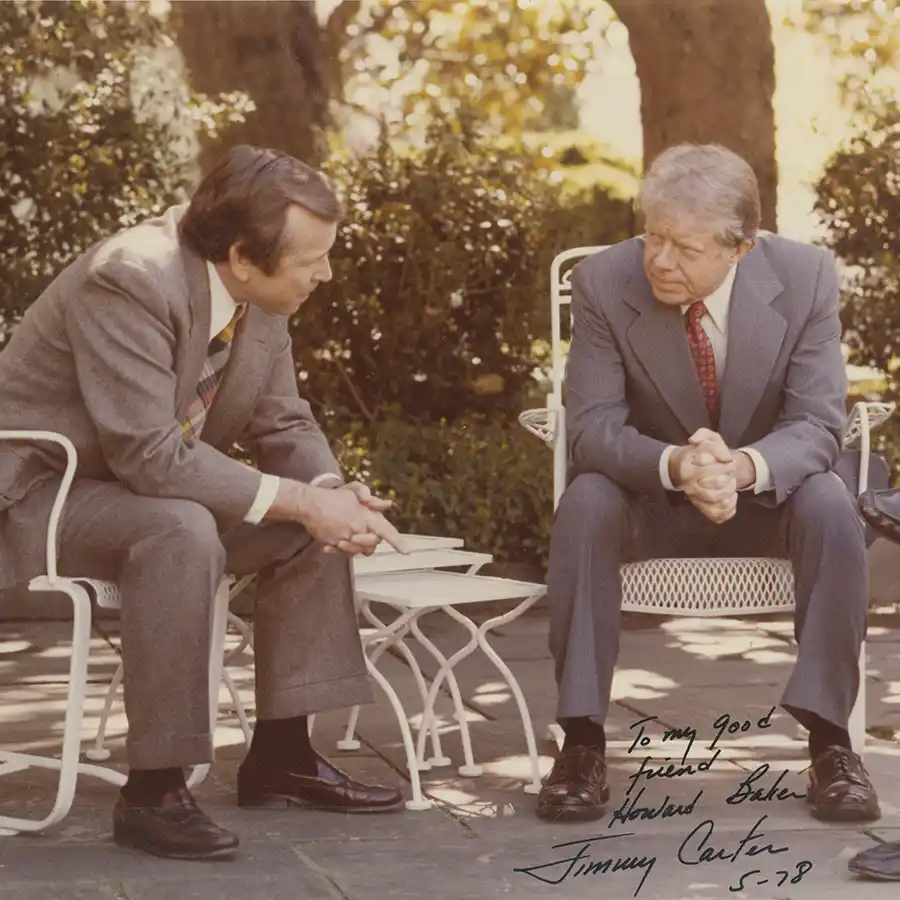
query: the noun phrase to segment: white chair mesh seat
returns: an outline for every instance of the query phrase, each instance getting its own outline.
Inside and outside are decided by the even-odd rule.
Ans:
[[[718,616],[745,613],[770,613],[788,611],[794,608],[794,584],[792,566],[788,560],[757,558],[704,558],[674,559],[664,558],[622,565],[621,570],[623,593],[622,610],[635,612],[697,616]]]
[[[110,609],[119,609],[121,605],[121,598],[119,590],[116,584],[95,579],[78,578],[73,580],[82,585],[90,588],[94,595],[97,606],[101,608]]]

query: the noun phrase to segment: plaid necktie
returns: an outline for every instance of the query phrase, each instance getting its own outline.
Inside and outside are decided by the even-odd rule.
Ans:
[[[190,406],[186,417],[182,424],[182,433],[184,438],[194,440],[199,438],[208,413],[229,357],[237,323],[245,310],[245,306],[238,306],[231,320],[209,343],[208,350],[197,388],[197,396]]]
[[[711,422],[715,426],[718,420],[718,386],[714,351],[709,338],[700,323],[703,316],[707,314],[707,309],[703,300],[691,304],[687,314],[687,336],[689,347]]]

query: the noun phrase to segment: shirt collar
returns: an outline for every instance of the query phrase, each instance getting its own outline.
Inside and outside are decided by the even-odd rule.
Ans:
[[[210,320],[211,336],[215,336],[225,328],[231,320],[240,305],[235,301],[226,288],[214,264],[207,260],[207,266],[210,288]]]
[[[706,307],[709,315],[715,325],[723,334],[726,332],[728,315],[732,290],[736,275],[737,264],[733,264],[730,268],[723,282],[705,300]],[[682,313],[686,312],[692,304],[681,304]]]

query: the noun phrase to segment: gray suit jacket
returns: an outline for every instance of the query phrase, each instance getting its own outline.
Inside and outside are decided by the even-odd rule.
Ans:
[[[831,470],[838,461],[846,418],[847,380],[840,345],[839,294],[835,264],[827,251],[770,234],[761,234],[755,246],[738,265],[728,320],[728,352],[720,395],[719,432],[730,448],[748,446],[759,450],[771,469],[775,489],[756,498],[767,505],[783,503],[810,474]],[[683,444],[696,429],[711,426],[686,341],[684,320],[679,309],[656,301],[643,271],[641,239],[633,238],[584,260],[573,270],[573,335],[567,371],[567,433],[573,473],[601,472],[629,489],[665,497],[659,474],[659,459],[667,444]]]
[[[225,455],[236,440],[251,450],[261,471],[307,481],[324,472],[340,473],[339,466],[306,401],[298,395],[286,319],[250,306],[238,325],[228,366],[206,421],[201,440],[192,445],[183,440],[179,424],[194,397],[209,343],[210,299],[206,262],[180,242],[176,225],[186,207],[180,206],[98,244],[63,271],[33,304],[0,356],[0,429],[50,429],[70,437],[78,452],[77,477],[119,481],[139,495],[188,499],[201,504],[224,522],[239,522],[253,504],[261,474]],[[65,466],[64,451],[57,445],[0,442],[0,586],[20,579],[29,561],[19,559],[31,542],[41,547],[53,497],[50,490],[41,491],[42,502],[28,504],[28,521],[4,526],[4,514],[48,481],[56,483]]]

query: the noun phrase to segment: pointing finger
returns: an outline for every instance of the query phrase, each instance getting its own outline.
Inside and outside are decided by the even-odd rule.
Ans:
[[[370,518],[369,525],[370,530],[379,537],[400,553],[406,555],[410,552],[407,542],[399,533],[392,524],[379,513],[373,513]]]

